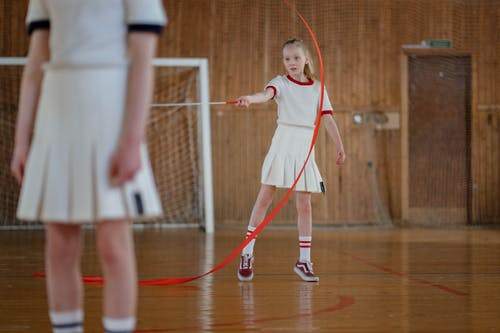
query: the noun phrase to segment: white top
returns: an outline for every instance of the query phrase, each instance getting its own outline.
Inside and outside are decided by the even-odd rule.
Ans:
[[[274,91],[274,99],[278,106],[278,117],[277,122],[280,124],[309,127],[314,128],[316,118],[320,99],[320,82],[311,80],[307,82],[301,82],[297,81],[287,74],[281,76],[277,76],[266,85],[266,89],[271,87]],[[325,87],[324,92],[323,106],[321,111],[331,111],[333,110]]]
[[[113,65],[122,66],[127,64],[127,45],[126,36],[128,31],[145,31],[160,32],[167,20],[161,0],[30,0],[26,21],[29,33],[36,29],[50,29],[50,40],[51,66],[90,66]]]

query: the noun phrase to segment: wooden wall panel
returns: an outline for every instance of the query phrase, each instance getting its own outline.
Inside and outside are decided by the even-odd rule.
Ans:
[[[500,91],[500,65],[499,61],[500,49],[500,35],[499,31],[500,15],[500,3],[496,2],[481,2],[474,10],[477,22],[474,38],[471,42],[475,51],[476,60],[473,64],[473,70],[472,127],[472,176],[473,180],[472,223],[498,223],[500,219]]]
[[[369,149],[375,144],[377,176],[381,199],[394,220],[401,219],[401,174],[400,129],[375,132],[352,124],[351,113],[358,110],[369,112],[376,110],[398,112],[401,106],[400,57],[402,44],[417,44],[428,38],[448,38],[454,40],[453,52],[469,52],[472,57],[472,168],[475,197],[473,204],[473,219],[478,222],[500,220],[498,200],[500,193],[498,125],[500,97],[499,91],[500,71],[498,61],[500,39],[498,29],[500,3],[496,0],[407,0],[292,0],[315,31],[323,54],[326,86],[338,112],[336,118],[344,138],[348,159],[342,169],[334,165],[335,148],[323,130],[318,138],[317,161],[328,186],[328,194],[313,197],[315,222],[321,224],[376,224],[373,193],[370,189]],[[283,73],[280,51],[282,42],[291,36],[299,36],[312,46],[308,33],[294,14],[280,1],[183,0],[165,2],[170,22],[160,39],[158,57],[208,57],[212,101],[225,100],[260,90],[275,75]],[[260,168],[275,127],[275,107],[273,101],[244,111],[231,107],[212,108],[212,135],[216,222],[222,224],[246,223],[259,186]],[[24,56],[28,46],[23,22],[28,0],[2,1],[0,8],[0,56]],[[276,223],[295,224],[294,203],[291,199],[277,218]],[[479,105],[490,106],[480,111]]]
[[[28,37],[26,33],[25,22],[28,1],[24,0],[20,1],[14,1],[2,0],[0,3],[0,56],[4,57],[7,56],[23,56],[27,55]]]

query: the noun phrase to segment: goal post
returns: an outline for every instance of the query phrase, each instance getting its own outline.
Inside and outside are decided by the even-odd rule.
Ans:
[[[155,88],[153,96],[153,104],[178,103],[173,107],[151,107],[148,125],[147,138],[151,161],[164,212],[163,217],[151,221],[156,225],[168,227],[200,227],[210,234],[214,232],[214,210],[212,172],[212,163],[208,63],[207,58],[154,58],[153,63],[155,70]],[[8,169],[12,151],[22,68],[27,58],[17,57],[0,57],[0,82],[2,89],[0,93],[0,134],[1,146],[0,157],[3,161],[0,167],[0,185],[3,189],[0,198],[0,229],[30,228],[39,224],[16,220],[15,213],[19,188],[15,184]]]

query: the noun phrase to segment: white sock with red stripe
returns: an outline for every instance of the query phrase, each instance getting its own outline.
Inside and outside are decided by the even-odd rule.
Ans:
[[[310,261],[311,245],[312,236],[299,236],[299,240],[300,258],[299,260],[303,262],[304,261]]]
[[[256,238],[255,238],[252,240],[243,248],[242,252],[243,256],[244,254],[248,254],[253,255],[254,246]],[[256,228],[249,225],[247,229],[246,238],[245,238],[246,240],[249,236]]]

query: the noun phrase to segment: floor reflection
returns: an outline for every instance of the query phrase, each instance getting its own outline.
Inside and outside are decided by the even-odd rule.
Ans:
[[[209,330],[213,324],[213,298],[214,294],[213,287],[213,275],[211,274],[199,280],[201,298],[199,296],[199,301],[200,305],[199,310],[199,318],[200,328],[204,330]],[[205,241],[205,246],[200,248],[203,252],[203,260],[200,261],[200,271],[204,273],[213,268],[214,264],[214,238],[213,234],[206,234],[204,241]]]
[[[239,282],[240,297],[240,301],[242,312],[244,316],[244,323],[246,328],[254,328],[256,327],[255,323],[256,317],[253,283],[243,282]]]
[[[313,308],[312,307],[313,291],[316,284],[304,282],[299,284],[297,290],[298,307],[299,321],[299,326],[305,333],[311,330],[313,326],[312,317]]]

